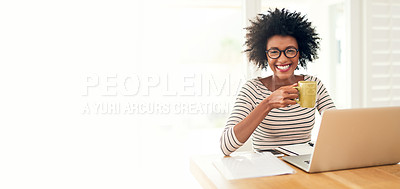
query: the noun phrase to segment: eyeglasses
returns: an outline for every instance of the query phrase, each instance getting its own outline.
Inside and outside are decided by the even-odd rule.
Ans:
[[[272,48],[266,51],[267,55],[272,59],[278,59],[281,55],[282,51],[283,52],[286,57],[289,58],[294,58],[297,54],[299,50],[294,47],[289,47],[284,50],[280,50],[276,48]]]

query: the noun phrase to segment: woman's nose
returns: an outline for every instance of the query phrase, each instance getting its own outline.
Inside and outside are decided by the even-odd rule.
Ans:
[[[288,59],[284,53],[280,54],[282,55],[276,60],[279,62],[287,62],[289,58]]]

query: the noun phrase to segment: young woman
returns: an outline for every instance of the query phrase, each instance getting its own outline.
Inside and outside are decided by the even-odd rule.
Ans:
[[[315,120],[315,109],[318,109],[320,114],[325,110],[335,108],[334,104],[321,81],[317,77],[306,75],[295,75],[294,72],[300,66],[306,68],[306,64],[317,58],[317,53],[320,38],[306,18],[299,13],[295,12],[290,12],[284,9],[269,10],[267,14],[259,15],[247,29],[246,42],[246,51],[249,61],[255,64],[262,69],[267,69],[268,67],[273,71],[273,75],[265,78],[257,78],[247,81],[239,93],[236,100],[235,105],[229,118],[220,140],[221,150],[226,156],[233,152],[242,145],[252,135],[253,147],[257,151],[271,149],[281,146],[309,142],[311,138],[311,133]],[[302,108],[293,100],[298,97],[298,92],[294,87],[298,81],[317,81],[317,98],[315,108]]]

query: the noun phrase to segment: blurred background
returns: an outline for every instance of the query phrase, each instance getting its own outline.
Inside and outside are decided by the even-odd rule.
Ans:
[[[189,161],[191,156],[209,154],[220,154],[219,139],[238,91],[247,79],[271,75],[270,71],[258,70],[248,63],[243,52],[245,29],[250,19],[271,9],[284,8],[304,14],[314,25],[322,40],[318,59],[296,73],[314,75],[322,80],[339,109],[400,105],[400,0],[330,0],[326,1],[308,0],[207,0],[97,1],[86,0],[74,1],[0,1],[0,76],[2,87],[0,130],[0,188],[160,188],[201,188],[189,171]],[[317,122],[313,131],[313,140],[317,137],[320,118],[317,114]]]

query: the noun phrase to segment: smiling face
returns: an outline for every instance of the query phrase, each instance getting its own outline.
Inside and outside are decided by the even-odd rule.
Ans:
[[[294,77],[294,71],[296,68],[298,64],[299,58],[299,52],[295,57],[291,58],[286,57],[284,53],[282,52],[278,59],[274,59],[270,58],[267,54],[268,64],[270,68],[274,73],[274,77],[276,77],[281,80],[289,80]],[[268,39],[266,46],[267,51],[268,50],[273,49],[279,49],[280,51],[285,51],[285,49],[287,49],[291,47],[298,49],[298,47],[297,40],[293,37],[291,36],[287,36],[275,35]]]

